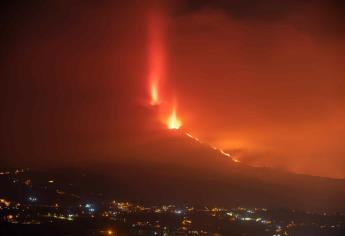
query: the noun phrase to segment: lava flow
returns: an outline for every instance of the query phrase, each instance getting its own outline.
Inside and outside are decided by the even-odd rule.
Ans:
[[[223,150],[224,149],[218,148],[217,147],[201,142],[200,139],[194,136],[188,132],[185,132],[185,135],[190,138],[199,143],[202,144],[206,145],[210,147],[216,151],[217,151],[222,155],[226,157],[231,158],[231,160],[237,163],[241,162],[237,159],[233,157],[231,157],[231,155]]]
[[[181,119],[179,119],[176,113],[176,107],[174,106],[172,110],[172,112],[168,120],[167,121],[167,125],[170,130],[177,130],[181,128],[182,124],[182,123]],[[185,135],[188,137],[201,144],[205,144],[210,147],[216,151],[217,151],[222,155],[226,157],[231,158],[231,160],[237,163],[240,162],[239,160],[233,157],[231,157],[231,155],[223,150],[223,149],[201,142],[200,139],[194,136],[188,132],[184,132],[184,136]]]
[[[170,130],[178,130],[181,128],[182,124],[181,118],[180,120],[178,117],[176,111],[176,107],[174,106],[171,114],[168,120],[167,121],[167,125]],[[204,143],[198,138],[194,136],[188,132],[183,132],[183,134],[197,142],[201,144],[202,144],[206,145],[210,147],[221,154],[222,155],[226,157],[231,158],[231,160],[237,163],[240,162],[239,160],[233,157],[231,157],[231,155],[223,150],[223,149],[217,147]]]

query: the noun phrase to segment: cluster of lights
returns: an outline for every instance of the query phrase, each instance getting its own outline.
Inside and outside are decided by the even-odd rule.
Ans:
[[[0,199],[0,203],[6,206],[6,207],[10,206],[11,202],[6,200],[7,199]]]
[[[36,198],[38,197],[30,196],[29,195],[28,200],[31,202],[37,202],[38,199]]]
[[[93,205],[89,203],[85,204],[85,206],[86,210],[87,209],[89,213],[94,213],[95,211],[95,209]]]
[[[11,173],[10,171],[0,171],[0,175],[9,175],[13,173],[13,174],[17,175],[25,172],[25,170],[23,169],[17,169]]]
[[[194,225],[193,214],[205,212],[207,215],[221,219],[228,219],[232,221],[237,221],[245,223],[266,225],[265,230],[271,233],[272,236],[287,236],[292,228],[307,225],[303,222],[299,223],[292,221],[286,223],[280,220],[270,219],[266,208],[251,208],[239,207],[231,209],[212,207],[214,208],[205,207],[195,209],[191,206],[178,207],[174,205],[160,205],[151,207],[138,205],[128,202],[120,202],[114,201],[110,203],[109,207],[104,213],[96,214],[95,210],[95,204],[89,202],[77,206],[83,211],[81,212],[78,210],[72,211],[69,209],[65,213],[61,213],[62,207],[56,211],[58,205],[50,206],[54,213],[48,212],[49,213],[38,214],[40,218],[32,218],[32,216],[28,218],[24,212],[29,209],[30,213],[30,205],[23,204],[20,209],[21,204],[12,202],[5,199],[0,199],[0,209],[13,210],[12,212],[7,212],[2,219],[10,223],[31,224],[40,224],[47,221],[51,222],[54,220],[73,221],[79,218],[80,216],[94,218],[98,216],[106,217],[113,220],[122,222],[129,214],[144,213],[153,214],[151,213],[162,214],[174,214],[180,222],[180,226],[175,228],[176,232],[186,235],[204,235],[208,232],[200,229],[196,230]],[[159,220],[151,221],[147,219],[135,222],[130,222],[130,224],[135,230],[150,229],[153,235],[158,235],[160,231],[164,235],[172,231],[168,227],[161,224]],[[117,235],[117,231],[109,227],[98,232],[102,235]],[[334,229],[342,227],[340,223],[336,225],[319,225],[320,230],[329,229]],[[30,196],[31,200],[37,201],[37,198]],[[43,206],[45,210],[47,206],[41,204],[34,207]],[[322,216],[328,216],[325,212]],[[314,228],[315,223],[312,223]],[[313,214],[308,212],[308,214]]]
[[[231,211],[226,213],[226,215],[232,217],[233,220],[246,221],[250,221],[255,222],[261,224],[268,225],[272,225],[275,229],[275,234],[272,235],[275,236],[288,235],[286,230],[283,229],[281,225],[274,225],[272,221],[273,220],[264,219],[261,217],[256,217],[254,216],[255,212],[254,210],[242,208],[240,208],[236,209],[240,212],[233,212]],[[268,210],[264,208],[260,210],[262,211],[266,211]],[[289,228],[291,224],[290,224],[285,228]],[[239,213],[242,212],[244,213]]]

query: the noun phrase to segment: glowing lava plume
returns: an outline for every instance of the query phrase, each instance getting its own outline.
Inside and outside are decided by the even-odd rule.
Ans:
[[[171,115],[168,121],[168,128],[171,129],[179,129],[182,125],[182,124],[181,120],[177,117],[176,113],[176,109],[174,107],[171,114]]]
[[[148,71],[148,75],[150,99],[150,105],[157,105],[161,102],[160,93],[162,86],[162,79],[164,78],[165,66],[165,55],[164,44],[165,40],[164,35],[164,24],[165,20],[162,14],[159,14],[159,12],[152,11],[149,15],[148,28],[148,67],[149,65]]]
[[[156,83],[152,83],[151,86],[151,104],[152,106],[160,104],[159,103],[158,89]]]

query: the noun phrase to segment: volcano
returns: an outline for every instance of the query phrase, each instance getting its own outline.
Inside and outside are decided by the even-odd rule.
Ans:
[[[273,207],[312,210],[334,210],[345,209],[345,180],[334,179],[291,173],[271,168],[253,167],[237,162],[208,146],[190,138],[181,130],[164,130],[151,141],[132,149],[128,156],[110,164],[98,166],[97,170],[102,169],[101,173],[105,173],[107,182],[111,189],[108,193],[115,197],[141,202],[148,202],[152,204],[161,203],[213,205],[229,207],[237,206],[258,207]],[[92,169],[95,171],[95,164]]]
[[[137,116],[133,117],[128,124],[124,125],[122,130],[117,130],[114,134],[113,148],[106,155],[96,152],[94,158],[78,157],[71,158],[69,162],[40,162],[42,166],[38,166],[37,162],[24,164],[25,166],[46,171],[50,178],[57,170],[65,178],[72,178],[63,182],[83,185],[80,189],[86,189],[92,192],[102,192],[105,198],[153,204],[185,204],[232,207],[240,206],[251,207],[280,207],[293,209],[322,210],[345,210],[345,180],[328,178],[292,173],[279,169],[249,166],[240,162],[235,162],[232,158],[211,146],[188,136],[183,126],[178,129],[170,129],[152,118],[157,110],[134,107],[133,110],[139,111]],[[86,174],[90,179],[80,179],[76,173]],[[23,163],[11,163],[17,167],[23,167]]]

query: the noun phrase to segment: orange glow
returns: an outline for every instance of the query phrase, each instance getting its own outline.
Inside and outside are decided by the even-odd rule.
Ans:
[[[199,139],[196,137],[195,137],[189,133],[186,132],[185,134],[190,138],[200,143],[201,143]]]
[[[10,202],[4,199],[0,199],[0,203],[1,203],[8,207],[9,205],[10,207]]]
[[[168,128],[171,129],[179,129],[182,125],[182,124],[181,120],[177,117],[176,112],[175,106],[172,111],[171,115],[168,121]]]
[[[230,157],[230,154],[225,152],[221,149],[219,149],[219,152],[224,155],[228,157]]]
[[[213,150],[217,151],[221,154],[226,157],[231,158],[232,161],[236,163],[237,163],[241,162],[237,159],[233,157],[228,153],[223,150],[223,149],[215,147],[215,146],[210,145],[206,144],[207,145],[211,147]],[[190,138],[199,143],[201,143],[205,144],[206,143],[201,142],[200,139],[187,132],[186,131],[186,136]]]
[[[150,105],[155,106],[160,104],[161,102],[162,78],[164,78],[165,67],[164,36],[164,20],[162,16],[157,11],[153,11],[149,13],[148,30],[148,55],[149,71],[148,77],[149,83]],[[171,130],[176,130],[180,129],[182,125],[182,121],[177,115],[175,103],[173,101],[173,108],[170,115],[167,120],[167,127]],[[230,154],[219,148],[208,144],[205,144],[212,148],[223,156],[231,159],[235,162],[240,162],[236,159],[232,158]],[[197,142],[202,143],[199,139],[191,134],[186,132],[185,135]]]
[[[158,105],[159,103],[158,89],[156,83],[152,82],[151,87],[151,105]]]
[[[164,34],[163,36],[164,21],[163,16],[158,14],[155,10],[149,13],[148,30],[148,64],[149,68],[148,73],[149,71],[148,78],[149,82],[150,104],[153,105],[158,105],[160,102],[160,91],[162,87],[162,80],[164,76],[165,57],[164,48]]]

